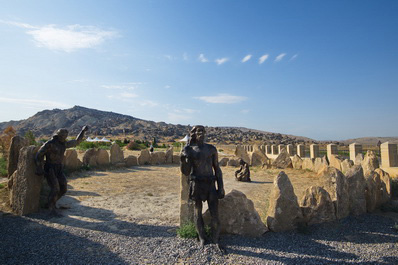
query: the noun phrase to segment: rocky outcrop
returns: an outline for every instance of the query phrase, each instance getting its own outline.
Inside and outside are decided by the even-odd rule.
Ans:
[[[219,213],[223,213],[219,215],[221,233],[228,234],[233,234],[245,236],[250,236],[255,237],[263,235],[268,230],[262,221],[259,215],[255,209],[253,202],[246,197],[244,193],[236,190],[232,190],[231,192],[226,195],[223,199],[219,200]],[[209,224],[211,219],[209,209],[204,213],[204,217],[205,223]]]
[[[332,200],[335,206],[337,219],[346,218],[349,214],[349,203],[348,184],[345,177],[342,172],[335,168],[331,167],[326,167],[323,171],[318,174],[319,180],[323,188],[329,193]]]
[[[330,154],[329,161],[329,166],[333,167],[341,171],[342,171],[341,163],[343,162],[343,159],[340,157],[336,155],[332,154],[331,156]]]
[[[283,169],[288,168],[293,168],[292,159],[291,161],[290,156],[286,150],[286,148],[283,148],[277,158],[271,164],[273,168]]]
[[[26,139],[20,136],[15,136],[13,137],[12,137],[9,149],[8,158],[8,168],[7,166],[8,174],[9,179],[11,176],[17,169],[18,162],[20,149],[28,145],[28,143]]]
[[[227,164],[229,160],[229,158],[225,157],[224,157],[220,159],[219,162],[219,166],[223,166],[221,167],[227,166]]]
[[[123,152],[118,144],[115,143],[111,145],[110,152],[110,162],[112,165],[116,165],[116,164],[124,162],[124,156]]]
[[[351,169],[354,165],[353,161],[349,160],[350,159],[345,159],[345,160],[341,162],[341,170],[343,174],[346,174],[347,173],[349,169]]]
[[[361,164],[364,159],[364,155],[362,153],[358,153],[360,154],[357,154],[355,158],[354,165],[361,165]]]
[[[138,158],[138,161],[139,165],[149,165],[151,162],[151,156],[149,150],[145,149],[143,150],[141,150],[141,152]]]
[[[302,169],[303,165],[303,161],[297,154],[293,156],[292,161],[292,165],[294,169]]]
[[[360,215],[366,213],[366,200],[365,196],[366,182],[363,173],[363,168],[359,165],[355,165],[346,173],[346,177],[348,185],[349,195],[349,210],[351,215]]]
[[[361,163],[365,177],[371,174],[371,172],[379,168],[379,162],[377,157],[375,153],[374,152],[369,150],[366,154],[362,162]]]
[[[69,171],[75,171],[80,169],[82,165],[82,162],[78,159],[78,155],[76,150],[74,149],[67,149],[65,152],[64,158],[63,160],[64,168]]]
[[[317,172],[315,173],[319,173],[321,172],[328,167],[329,164],[325,155],[321,158],[319,157],[315,158],[314,163],[314,169],[313,171]]]
[[[312,186],[306,190],[304,195],[300,203],[303,215],[303,221],[309,225],[314,224],[328,222],[335,220],[336,218],[334,205],[331,199],[329,194],[326,190],[321,187],[316,186]]]
[[[138,164],[138,160],[137,157],[133,155],[130,155],[126,157],[124,162],[125,162],[126,167],[130,167],[139,165]]]
[[[290,230],[296,228],[297,224],[302,218],[302,214],[292,185],[287,175],[282,171],[278,175],[274,180],[273,187],[269,199],[269,205],[267,221],[267,225],[270,230],[276,232]]]
[[[17,170],[13,174],[10,179],[10,202],[13,212],[18,215],[25,215],[39,211],[40,193],[43,177],[35,174],[36,168],[35,164],[34,159],[39,147],[31,146],[21,148],[19,156]]]

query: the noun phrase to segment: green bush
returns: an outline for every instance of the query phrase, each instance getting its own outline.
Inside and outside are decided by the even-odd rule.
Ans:
[[[193,222],[188,222],[181,227],[177,229],[177,235],[182,238],[197,238],[198,236],[195,226]],[[205,232],[207,237],[211,237],[211,229],[209,226],[205,226]]]
[[[75,147],[80,150],[86,150],[92,148],[109,149],[110,149],[111,143],[107,142],[90,142],[84,141]]]
[[[3,189],[5,186],[6,185],[2,183],[1,185],[0,183],[0,189]]]
[[[37,143],[35,139],[35,137],[32,131],[28,130],[25,134],[25,138],[26,138],[30,146],[31,145],[37,145]]]
[[[122,148],[126,146],[127,146],[128,143],[126,139],[123,141],[119,140],[115,140],[115,143],[119,145],[120,148]]]
[[[8,175],[7,166],[7,161],[4,157],[0,157],[0,176],[5,177]]]
[[[149,145],[146,145],[146,143],[144,143],[138,140],[134,140],[136,141],[129,141],[131,142],[127,144],[127,149],[130,150],[140,150],[148,148]]]

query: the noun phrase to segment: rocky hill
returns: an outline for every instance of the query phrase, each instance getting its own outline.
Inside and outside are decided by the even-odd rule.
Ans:
[[[48,110],[44,110],[25,120],[17,121],[12,121],[0,123],[0,130],[2,131],[9,126],[13,126],[19,135],[23,135],[29,130],[33,132],[36,137],[43,138],[49,138],[58,128],[65,128],[69,130],[71,136],[77,135],[84,124],[90,127],[88,135],[93,136],[102,136],[146,140],[150,141],[154,138],[161,142],[172,142],[182,138],[189,132],[190,127],[179,124],[175,125],[162,122],[156,122],[139,119],[131,116],[81,107],[82,106],[76,106],[72,108],[63,110],[58,109]],[[283,144],[305,142],[315,142],[314,140],[307,138],[268,132],[237,127],[207,127],[207,141],[220,144],[237,144],[270,143]]]

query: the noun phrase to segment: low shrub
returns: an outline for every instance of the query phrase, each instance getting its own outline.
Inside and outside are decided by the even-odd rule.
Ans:
[[[90,142],[84,141],[75,147],[80,150],[85,150],[93,148],[108,149],[106,150],[110,149],[111,143],[107,142]]]
[[[7,177],[8,173],[7,168],[7,161],[4,157],[0,157],[0,176],[5,177]]]
[[[137,141],[129,141],[131,142],[127,144],[127,149],[130,150],[140,150],[148,148],[148,146],[144,143],[140,141],[136,140]]]
[[[177,235],[182,238],[197,238],[198,236],[195,226],[193,222],[188,222],[181,227],[177,229]],[[205,226],[205,230],[206,236],[210,238],[211,236],[211,229],[209,226]]]

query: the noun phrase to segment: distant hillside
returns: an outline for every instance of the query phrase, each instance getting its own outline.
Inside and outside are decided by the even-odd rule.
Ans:
[[[348,145],[352,143],[356,143],[364,145],[378,145],[376,144],[380,141],[382,143],[389,141],[387,142],[398,144],[398,137],[360,137],[362,138],[347,139],[349,140],[339,141],[347,145]]]
[[[69,130],[71,136],[76,136],[84,125],[88,125],[90,128],[88,135],[95,136],[105,136],[125,138],[131,138],[150,141],[154,138],[161,142],[171,142],[182,138],[189,132],[190,127],[183,125],[176,125],[159,122],[148,121],[126,115],[86,108],[79,106],[63,110],[57,109],[41,111],[26,120],[5,122],[0,123],[0,131],[4,130],[7,126],[13,126],[19,135],[23,135],[29,130],[33,132],[36,137],[42,137],[49,138],[58,128],[65,128]],[[244,128],[230,127],[207,127],[207,141],[212,143],[227,144],[271,143],[280,144],[311,142],[316,142],[308,138],[261,131]]]

